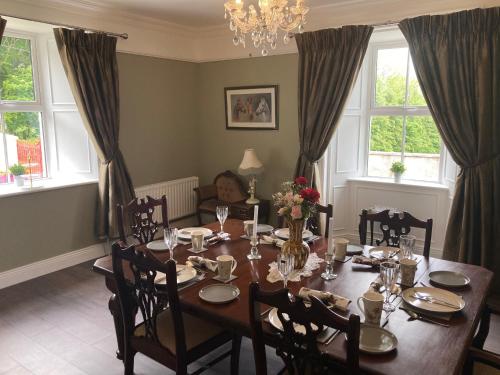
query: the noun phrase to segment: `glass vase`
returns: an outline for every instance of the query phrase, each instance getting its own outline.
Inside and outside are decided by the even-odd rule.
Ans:
[[[305,265],[309,256],[310,250],[309,246],[304,242],[302,238],[305,222],[302,218],[301,220],[287,220],[289,231],[289,239],[284,242],[281,250],[283,254],[292,254],[294,257],[294,269],[302,269]]]

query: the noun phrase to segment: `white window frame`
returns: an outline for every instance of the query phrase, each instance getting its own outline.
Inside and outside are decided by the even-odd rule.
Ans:
[[[46,146],[46,129],[44,101],[40,83],[41,79],[39,68],[37,39],[35,34],[26,32],[14,31],[7,29],[4,33],[4,37],[11,37],[30,40],[32,69],[33,85],[33,89],[35,97],[35,101],[24,101],[2,100],[0,97],[0,113],[17,112],[36,112],[40,113],[40,138],[42,154],[44,178],[49,177],[49,169],[47,161]],[[5,135],[6,127],[4,116],[0,116],[0,130],[4,134],[1,141],[4,143],[4,149],[7,166],[11,165],[8,159],[7,152],[7,147]],[[0,184],[0,186],[9,185],[10,183]]]
[[[400,106],[376,107],[376,101],[377,58],[378,51],[383,49],[408,48],[407,42],[403,40],[397,41],[371,43],[369,49],[368,88],[368,96],[366,114],[366,122],[367,136],[365,140],[366,157],[364,161],[363,172],[363,176],[385,179],[389,179],[388,177],[372,176],[368,175],[368,165],[370,149],[371,129],[371,118],[374,116],[399,116],[403,117],[403,130],[402,143],[406,136],[406,120],[408,116],[432,116],[427,106],[413,106],[407,105],[408,95],[410,56],[408,52],[406,75],[405,105]],[[408,180],[410,181],[435,183],[442,184],[444,173],[444,162],[446,150],[444,143],[441,138],[440,156],[438,176],[438,180]],[[404,149],[402,146],[401,158],[404,163]]]

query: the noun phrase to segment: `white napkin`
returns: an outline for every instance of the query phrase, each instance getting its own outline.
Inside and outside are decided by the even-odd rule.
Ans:
[[[261,241],[259,242],[266,244],[271,244],[281,248],[283,244],[285,241],[278,238],[275,238],[267,235],[263,235]]]
[[[299,270],[293,270],[288,276],[288,281],[297,282],[301,280],[301,277],[308,277],[312,276],[312,271],[317,270],[320,266],[320,265],[324,260],[318,257],[316,253],[310,253],[306,264],[303,269]],[[283,280],[278,270],[276,261],[269,264],[270,269],[268,274],[266,278],[271,284],[278,281]]]
[[[382,261],[381,259],[373,258],[368,257],[363,255],[354,255],[352,259],[352,263],[359,264],[374,266],[379,266]]]
[[[304,287],[302,287],[299,292],[298,295],[305,300],[310,301],[309,296],[314,296],[316,297],[325,303],[333,306],[333,307],[342,311],[347,311],[350,300],[344,297],[328,292],[311,289]]]
[[[188,261],[195,265],[197,265],[201,267],[205,267],[214,273],[217,269],[217,261],[211,260],[210,259],[198,256],[188,256]]]

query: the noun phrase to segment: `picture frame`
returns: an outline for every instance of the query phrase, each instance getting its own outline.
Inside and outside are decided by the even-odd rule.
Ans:
[[[231,130],[279,130],[279,85],[260,85],[258,86],[228,87],[224,88],[224,94],[226,118],[226,129]]]

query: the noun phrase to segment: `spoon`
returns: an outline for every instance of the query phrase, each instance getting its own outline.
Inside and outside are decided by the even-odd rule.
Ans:
[[[419,320],[424,321],[435,324],[440,325],[445,327],[449,327],[449,325],[444,323],[439,322],[429,318],[423,316],[411,310],[401,307],[400,308],[400,309],[406,312],[409,316],[408,321]]]

